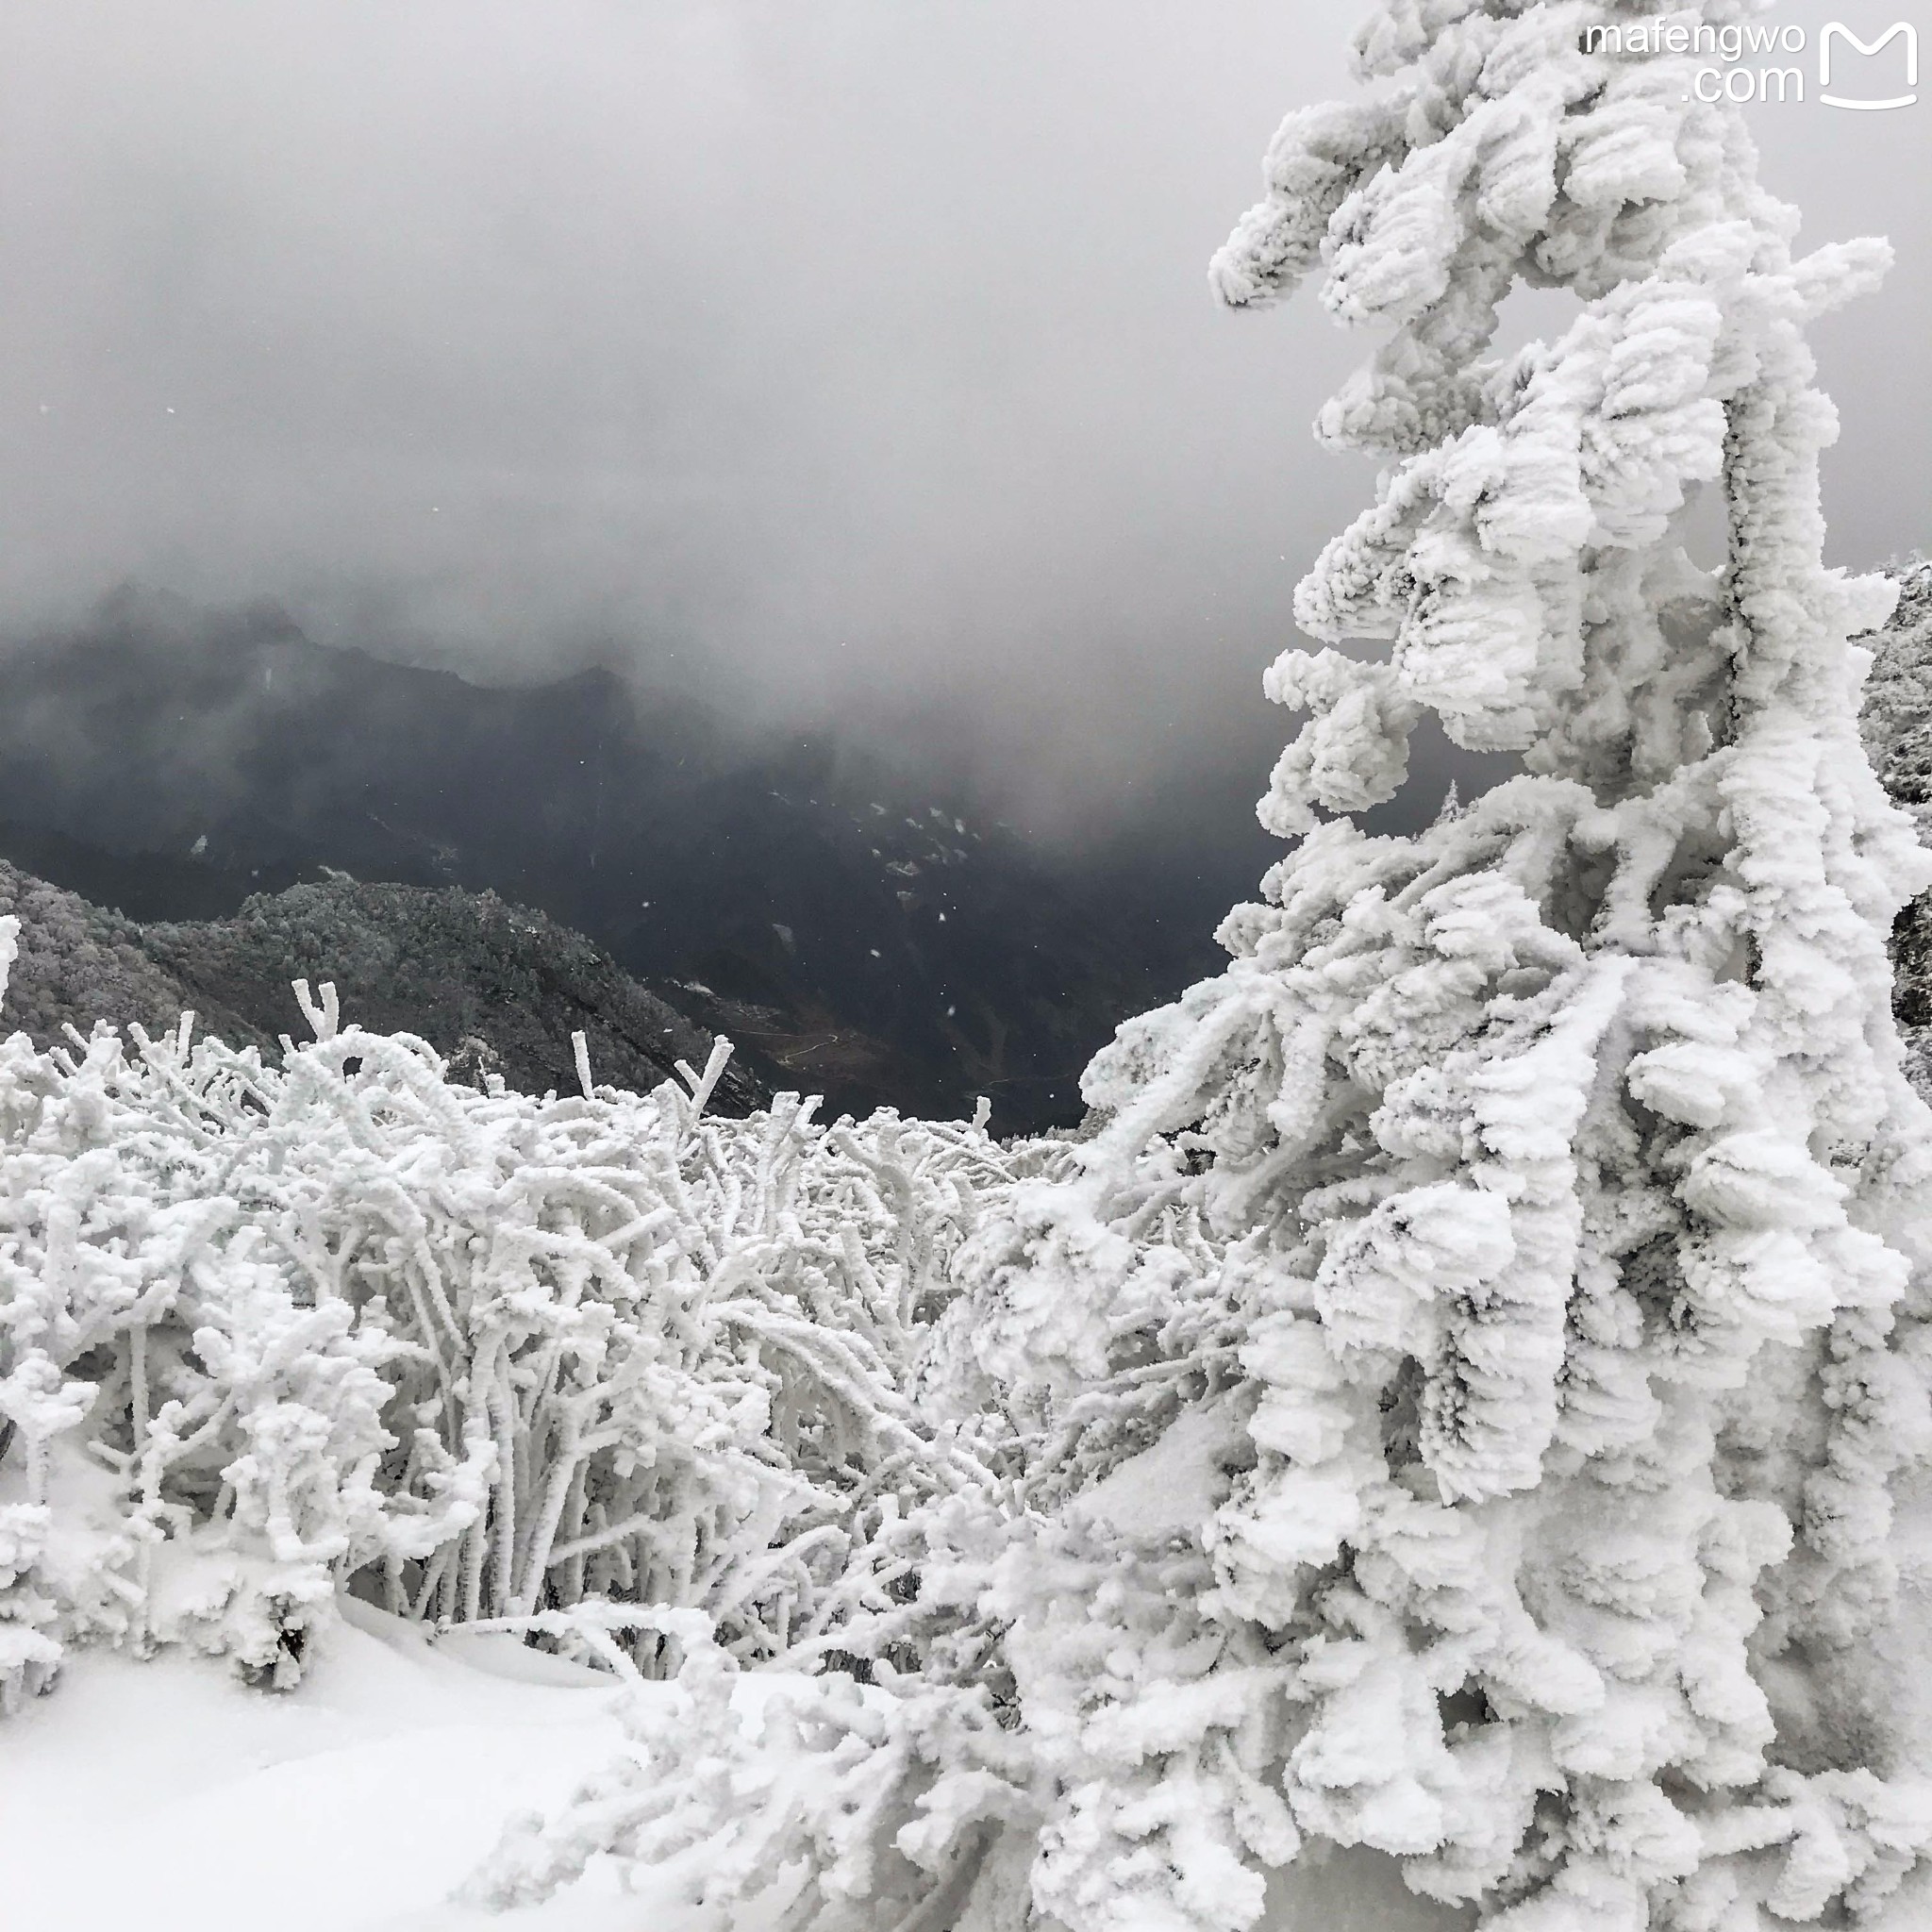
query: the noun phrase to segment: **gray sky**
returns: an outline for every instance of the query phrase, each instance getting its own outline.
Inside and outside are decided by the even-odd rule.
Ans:
[[[1259,154],[1285,109],[1344,87],[1341,48],[1361,0],[0,0],[0,622],[63,618],[127,577],[207,599],[283,598],[320,634],[509,678],[595,658],[704,682],[762,716],[812,721],[856,707],[912,745],[940,743],[1043,830],[1098,824],[1167,789],[1251,799],[1290,723],[1259,697],[1259,669],[1290,639],[1289,594],[1317,546],[1368,497],[1366,469],[1315,451],[1306,425],[1362,349],[1307,303],[1255,318],[1218,313],[1205,292],[1206,259],[1257,189]],[[1819,331],[1825,378],[1846,419],[1826,487],[1838,557],[1858,562],[1932,538],[1932,77],[1919,108],[1882,115],[1772,106],[1757,114],[1772,185],[1805,203],[1811,239],[1889,231],[1903,259],[1889,291]],[[1932,0],[1788,0],[1777,22],[1932,25]]]

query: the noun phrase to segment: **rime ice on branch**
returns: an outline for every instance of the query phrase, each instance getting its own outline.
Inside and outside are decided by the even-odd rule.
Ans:
[[[1122,1030],[1084,1085],[1110,1121],[1088,1151],[1087,1198],[1104,1222],[1151,1161],[1183,1157],[1241,1293],[1253,1459],[1211,1523],[1209,1620],[1234,1655],[1273,1657],[1293,1743],[1259,1778],[1283,1785],[1299,1831],[1398,1854],[1410,1885],[1517,1932],[1753,1927],[1862,1911],[1897,1881],[1932,1831],[1922,1744],[1898,1732],[1881,1663],[1896,1635],[1890,1484],[1925,1448],[1927,1114],[1901,1076],[1884,938],[1932,866],[1875,781],[1858,740],[1859,634],[1885,619],[1891,588],[1824,568],[1817,460],[1837,427],[1804,340],[1809,320],[1877,283],[1889,252],[1875,241],[1794,254],[1797,215],[1765,192],[1738,111],[1694,99],[1690,59],[1586,51],[1591,26],[1659,12],[1651,6],[1391,0],[1357,38],[1366,100],[1291,117],[1267,158],[1268,192],[1213,263],[1214,289],[1232,307],[1272,303],[1313,271],[1334,316],[1381,332],[1368,364],[1319,415],[1319,438],[1385,462],[1374,504],[1325,549],[1296,596],[1300,625],[1331,649],[1288,652],[1269,673],[1270,694],[1312,715],[1275,770],[1262,820],[1300,843],[1223,927],[1228,971]],[[1462,746],[1517,754],[1522,774],[1410,838],[1369,838],[1346,816],[1393,796],[1424,712]],[[1213,1721],[1168,1744],[1249,1862],[1281,1855],[1215,1754]],[[1524,285],[1573,297],[1568,326],[1515,355],[1490,355],[1503,298]],[[1724,555],[1711,570],[1686,556],[1689,507],[1701,491],[1722,498]],[[1250,1907],[1220,1913],[1176,1886],[1174,1925],[1236,1925]],[[1722,25],[1746,9],[1715,2],[1677,15]],[[1124,1900],[1073,1924],[1139,1924]]]
[[[982,1127],[873,1120],[822,1127],[793,1094],[747,1122],[704,1115],[729,1049],[649,1095],[597,1089],[563,1100],[456,1087],[424,1041],[342,1026],[334,987],[296,986],[316,1038],[274,1067],[191,1033],[125,1043],[108,1025],[48,1054],[19,1033],[0,1045],[0,1712],[50,1684],[69,1646],[190,1642],[279,1688],[301,1677],[344,1589],[425,1624],[558,1613],[591,1599],[697,1612],[731,1659],[815,1657],[875,1587],[871,1549],[921,1497],[985,1482],[967,1446],[921,1427],[906,1392],[918,1343],[944,1298],[943,1262],[1006,1162]],[[0,918],[0,996],[15,924]],[[651,1666],[661,1637],[646,1618],[640,1662]]]

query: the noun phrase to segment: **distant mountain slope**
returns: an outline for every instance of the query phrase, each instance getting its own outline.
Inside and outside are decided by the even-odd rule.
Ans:
[[[18,955],[10,973],[0,1018],[0,1035],[23,1030],[42,1049],[64,1042],[67,1024],[85,1033],[96,1019],[108,1019],[124,1028],[137,1023],[153,1034],[175,1028],[184,1008],[196,1008],[204,1031],[214,1031],[233,1044],[271,1047],[275,1029],[263,1028],[216,998],[192,991],[146,951],[140,925],[0,860],[0,912],[19,916]],[[300,1015],[284,987],[285,1024]]]
[[[985,1091],[1003,1132],[1078,1118],[1077,1074],[1121,1019],[1160,1002],[1217,964],[1211,933],[1224,882],[1058,871],[1005,829],[908,796],[905,780],[797,741],[735,758],[692,707],[639,708],[618,681],[597,673],[529,691],[495,691],[310,643],[272,613],[160,635],[138,611],[93,636],[0,660],[0,909],[24,913],[23,954],[0,1024],[24,1026],[41,1045],[97,1014],[170,1026],[184,1004],[227,1037],[265,1044],[301,1025],[288,980],[335,978],[353,1019],[422,1033],[473,1079],[484,1063],[465,1041],[485,1041],[511,1086],[537,1091],[573,1082],[569,1032],[586,1030],[600,1081],[648,1087],[727,1032],[739,1050],[720,1102],[737,1112],[780,1086],[824,1092],[835,1109],[962,1113]],[[1899,565],[1900,610],[1876,638],[1863,725],[1878,775],[1932,836],[1932,563]],[[1932,1091],[1932,893],[1903,911],[1893,935],[1897,1011]],[[392,883],[309,876],[332,866]]]
[[[334,880],[249,899],[233,919],[142,925],[0,862],[0,911],[20,915],[20,955],[9,980],[0,1028],[25,1031],[39,1046],[60,1043],[66,1023],[85,1032],[96,1018],[171,1031],[184,1008],[195,1011],[200,1030],[275,1055],[280,1034],[308,1035],[290,983],[297,977],[336,983],[344,1018],[378,1031],[408,1031],[423,1037],[449,1061],[454,1076],[474,1085],[492,1071],[518,1091],[569,1091],[576,1084],[571,1033],[584,1031],[596,1080],[639,1091],[674,1077],[677,1059],[702,1066],[713,1037],[637,983],[580,935],[489,894]],[[748,1113],[770,1097],[756,1049],[738,1049],[712,1103],[724,1113]]]
[[[378,1032],[409,1031],[427,1039],[469,1085],[493,1071],[521,1091],[569,1091],[576,1085],[571,1034],[583,1031],[597,1083],[641,1091],[673,1078],[678,1059],[702,1067],[714,1037],[633,980],[582,936],[492,894],[333,880],[251,898],[227,921],[149,924],[136,929],[146,954],[209,1010],[233,1010],[259,1025],[273,1014],[292,1014],[291,980],[334,981],[345,1018]],[[749,1112],[770,1093],[741,1047],[720,1083],[715,1103],[726,1113]]]
[[[1243,858],[1234,886],[1148,850],[1110,873],[1054,862],[1010,832],[827,742],[794,739],[737,746],[704,709],[686,701],[640,697],[601,671],[526,690],[494,690],[313,643],[273,610],[217,621],[129,598],[88,632],[0,658],[0,853],[132,916],[175,921],[236,913],[244,897],[340,869],[362,880],[495,891],[584,934],[674,1004],[767,1055],[776,1077],[856,1111],[885,1103],[929,1115],[965,1113],[983,1091],[1005,1132],[1079,1118],[1078,1073],[1122,1018],[1166,999],[1221,961],[1210,934],[1224,906],[1260,872]]]
[[[1893,799],[1910,812],[1918,823],[1922,842],[1932,843],[1932,562],[1916,558],[1890,567],[1901,591],[1893,618],[1869,641],[1875,657],[1865,689],[1860,723],[1865,744],[1878,776]],[[1907,905],[1894,923],[1890,947],[1894,969],[1893,1009],[1907,1036],[1909,1072],[1932,1099],[1932,892]]]

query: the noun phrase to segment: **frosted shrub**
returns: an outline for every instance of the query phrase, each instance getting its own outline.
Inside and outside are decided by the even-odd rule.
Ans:
[[[10,1696],[46,1685],[66,1641],[194,1640],[274,1684],[294,1679],[313,1630],[343,1586],[413,1619],[466,1622],[601,1598],[706,1609],[733,1657],[766,1658],[831,1633],[875,1592],[856,1555],[918,1500],[982,1478],[966,1448],[918,1424],[906,1393],[924,1335],[944,1301],[943,1266],[1007,1158],[978,1125],[910,1125],[889,1116],[826,1130],[795,1097],[747,1122],[704,1117],[724,1049],[681,1091],[533,1098],[452,1087],[422,1042],[340,1028],[332,994],[303,988],[318,1038],[275,1067],[190,1033],[126,1043],[109,1028],[44,1055],[19,1035],[0,1047],[0,1676]]]
[[[514,1821],[492,1857],[465,1890],[475,1902],[499,1907],[539,1902],[577,1878],[594,1857],[658,1868],[658,1883],[675,1877],[691,1905],[708,1907],[720,1924],[736,1924],[748,1907],[774,1932],[859,1932],[909,1921],[940,1926],[980,1876],[991,1823],[1026,1813],[1024,1769],[1027,1742],[1002,1730],[986,1691],[912,1678],[867,1689],[848,1674],[750,1684],[706,1632],[702,1617],[678,1631],[683,1658],[671,1695],[633,1696],[622,1705],[630,1748],[584,1788],[554,1822],[532,1814]],[[574,1620],[594,1636],[595,1613]]]
[[[1296,1833],[1283,1798],[1260,1781],[1285,1736],[1284,1664],[1257,1635],[1228,1640],[1208,1610],[1213,1576],[1199,1536],[1223,1458],[1253,1459],[1229,1395],[1239,1378],[1231,1268],[1185,1193],[1186,1168],[1155,1154],[1109,1197],[1120,1224],[1101,1226],[1069,1143],[1021,1149],[982,1228],[953,1257],[960,1292],[928,1339],[918,1389],[924,1414],[953,1417],[994,1477],[916,1502],[877,1534],[862,1567],[867,1600],[836,1628],[837,1646],[801,1647],[788,1661],[829,1663],[829,1674],[746,1691],[705,1647],[689,1652],[677,1702],[634,1701],[630,1750],[549,1821],[523,1820],[473,1884],[474,1896],[503,1907],[547,1898],[599,1856],[680,1873],[721,1928],[756,1905],[761,1923],[803,1932],[866,1932],[891,1925],[994,1929],[1031,1923],[1035,1906],[1069,1925],[1098,1922],[1126,1899],[1147,1925],[1244,1923],[1262,1896],[1262,1878],[1242,1865],[1243,1830],[1285,1857]],[[1241,1825],[1201,1801],[1208,1786],[1239,1792]]]

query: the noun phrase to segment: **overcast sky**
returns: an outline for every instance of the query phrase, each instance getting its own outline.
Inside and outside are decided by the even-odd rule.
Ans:
[[[509,679],[594,658],[707,683],[764,715],[809,721],[854,708],[975,766],[1020,820],[1047,829],[1101,822],[1174,782],[1251,798],[1289,722],[1259,698],[1259,669],[1290,638],[1289,595],[1317,546],[1368,497],[1367,471],[1314,450],[1306,425],[1361,349],[1307,303],[1255,318],[1217,312],[1205,292],[1206,259],[1258,188],[1258,156],[1285,109],[1345,87],[1341,49],[1361,0],[53,0],[0,1],[0,624],[60,620],[126,578],[212,601],[278,597],[321,634]],[[1932,538],[1932,90],[1917,108],[1874,115],[1788,105],[1757,114],[1771,184],[1805,205],[1810,240],[1888,231],[1903,258],[1888,292],[1819,331],[1825,377],[1846,424],[1826,484],[1837,557],[1861,562]],[[1932,25],[1932,0],[1790,2],[1775,22]]]

